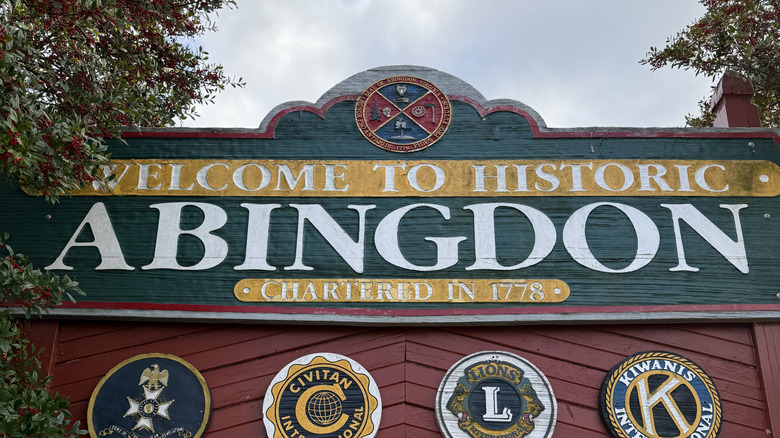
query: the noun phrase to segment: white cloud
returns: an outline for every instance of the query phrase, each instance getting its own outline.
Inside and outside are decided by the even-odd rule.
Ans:
[[[424,65],[450,73],[470,83],[488,98],[512,98],[535,108],[551,127],[598,126],[681,126],[686,113],[697,112],[697,101],[709,92],[710,81],[686,71],[666,70],[651,72],[649,67],[637,64],[651,46],[662,46],[667,38],[703,14],[703,7],[694,0],[657,0],[650,2],[615,0],[551,0],[543,2],[526,0],[445,0],[413,1],[345,0],[333,1],[311,0],[239,0],[237,10],[223,10],[216,21],[220,30],[198,41],[229,74],[245,78],[246,89],[227,90],[218,96],[215,104],[198,109],[202,117],[186,126],[255,127],[274,106],[292,100],[314,101],[331,87],[351,75],[373,67],[396,64]]]

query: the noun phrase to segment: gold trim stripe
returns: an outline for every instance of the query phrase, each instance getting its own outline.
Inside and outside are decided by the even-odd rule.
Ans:
[[[91,187],[75,192],[76,196],[114,195],[121,196],[187,196],[310,197],[448,197],[635,196],[773,197],[780,195],[780,167],[769,161],[638,160],[434,160],[430,161],[316,160],[222,160],[218,159],[168,160],[145,159],[116,161],[100,169],[103,174],[114,174],[114,179],[109,182],[110,193]]]
[[[498,304],[515,303],[556,303],[565,301],[570,295],[570,288],[564,281],[554,279],[359,279],[243,279],[234,286],[234,294],[237,299],[244,302],[285,303],[399,303],[403,304],[442,303],[494,303]]]

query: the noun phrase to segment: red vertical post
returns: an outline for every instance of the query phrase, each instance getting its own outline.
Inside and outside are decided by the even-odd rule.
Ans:
[[[775,437],[780,436],[780,324],[776,323],[757,323],[753,325],[758,363],[767,404],[767,413],[769,426],[772,433],[770,436]]]
[[[736,73],[727,70],[713,93],[711,108],[716,115],[713,125],[715,127],[760,127],[760,124],[757,107],[751,102],[754,92],[753,88],[748,79]]]

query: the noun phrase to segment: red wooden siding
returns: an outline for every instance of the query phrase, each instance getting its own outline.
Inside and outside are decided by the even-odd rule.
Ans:
[[[766,391],[770,426],[769,430],[774,431],[776,437],[780,432],[780,324],[756,324],[754,328],[756,343],[756,348],[764,387]]]
[[[771,421],[777,421],[777,412],[768,412],[767,401],[776,404],[780,389],[769,387],[768,397],[763,387],[779,383],[780,325],[615,325],[593,326],[540,326],[409,328],[154,323],[81,322],[64,321],[57,324],[39,323],[45,339],[53,340],[53,389],[71,397],[73,415],[84,422],[89,398],[100,378],[118,362],[138,354],[154,352],[178,355],[200,370],[210,387],[214,408],[207,438],[265,437],[261,409],[266,388],[275,374],[293,359],[313,352],[332,352],[350,356],[369,370],[378,383],[383,401],[383,416],[378,438],[441,437],[434,416],[435,393],[446,370],[461,357],[482,350],[502,350],[518,354],[534,363],[550,380],[559,405],[555,438],[607,438],[596,408],[598,389],[607,371],[629,354],[647,350],[669,350],[693,360],[710,375],[721,393],[724,409],[724,424],[720,437],[766,438]],[[759,358],[775,358],[775,364],[759,367]]]

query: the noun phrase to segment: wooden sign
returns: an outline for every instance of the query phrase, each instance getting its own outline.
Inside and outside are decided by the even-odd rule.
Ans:
[[[126,133],[127,145],[111,144],[113,162],[100,170],[114,176],[106,193],[89,186],[55,207],[3,184],[0,189],[3,202],[0,228],[11,233],[11,244],[43,269],[78,279],[88,297],[56,310],[55,314],[84,317],[176,318],[213,320],[402,323],[458,322],[466,315],[472,322],[743,320],[780,320],[779,226],[780,152],[778,131],[757,129],[550,129],[533,110],[514,100],[489,101],[459,78],[427,68],[389,67],[360,73],[340,83],[314,104],[291,103],[278,106],[257,129],[150,129]]]
[[[487,351],[473,354],[462,359],[451,367],[440,384],[436,399],[436,414],[439,427],[446,438],[494,438],[505,437],[528,438],[548,438],[553,436],[557,415],[557,403],[551,385],[542,372],[522,357],[507,352]]]

